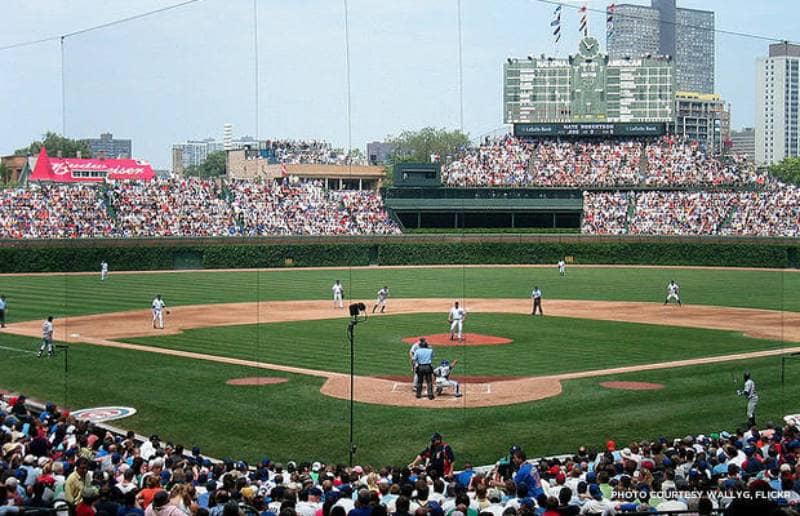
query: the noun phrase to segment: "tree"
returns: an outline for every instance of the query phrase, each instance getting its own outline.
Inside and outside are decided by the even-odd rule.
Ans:
[[[0,183],[5,185],[10,182],[12,170],[7,167],[4,163],[0,162]]]
[[[438,155],[443,161],[446,156],[455,154],[460,149],[469,145],[469,136],[459,130],[448,131],[444,128],[438,129],[431,127],[427,127],[417,131],[403,131],[397,137],[388,136],[387,141],[395,145],[395,150],[389,160],[393,163],[406,161],[421,162],[429,162],[432,155]]]
[[[192,165],[186,168],[185,173],[189,176],[195,176],[203,178],[208,178],[220,176],[226,174],[226,162],[227,156],[225,151],[216,151],[208,154],[206,159],[201,165],[197,166]]]
[[[77,153],[80,151],[82,157],[87,158],[91,157],[91,152],[86,142],[70,139],[53,132],[47,132],[41,141],[34,141],[27,147],[15,150],[15,154],[24,156],[31,155],[38,155],[43,145],[47,149],[48,156],[57,156],[60,150],[64,158],[73,158],[77,157]]]
[[[780,162],[769,167],[769,173],[773,176],[784,182],[796,185],[800,185],[800,157],[787,157]]]

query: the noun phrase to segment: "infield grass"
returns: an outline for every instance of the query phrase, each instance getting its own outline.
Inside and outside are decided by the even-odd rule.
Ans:
[[[98,275],[58,275],[0,276],[0,292],[8,296],[8,321],[39,319],[51,314],[57,317],[148,308],[155,293],[161,293],[170,306],[275,300],[330,299],[333,281],[340,278],[345,286],[347,299],[372,301],[378,288],[389,285],[391,297],[510,298],[527,298],[535,285],[542,289],[545,299],[578,299],[658,302],[664,300],[666,283],[674,278],[680,285],[684,303],[796,311],[800,311],[800,273],[784,271],[630,268],[568,268],[567,278],[560,278],[555,268],[471,268],[458,266],[450,268],[366,268],[335,270],[289,270],[254,272],[232,272],[218,271],[130,274],[112,273],[108,281],[101,282]]]
[[[113,423],[146,435],[158,433],[162,439],[189,446],[200,445],[205,453],[218,457],[230,456],[252,462],[266,455],[276,461],[317,460],[343,463],[347,458],[348,420],[347,401],[325,397],[318,391],[324,379],[133,351],[76,344],[70,349],[70,373],[65,376],[62,355],[52,359],[37,359],[31,352],[37,344],[31,339],[6,335],[0,357],[4,365],[2,383],[33,397],[63,403],[66,386],[67,404],[72,409],[108,405],[129,405],[139,410],[135,416]],[[426,443],[432,431],[440,431],[455,449],[458,467],[468,460],[478,464],[491,464],[514,443],[523,446],[530,456],[571,452],[580,445],[600,447],[609,437],[620,443],[661,436],[678,437],[691,433],[733,430],[744,421],[744,400],[735,395],[743,368],[751,369],[760,392],[759,421],[778,420],[786,413],[798,412],[800,366],[788,370],[785,388],[780,385],[780,358],[770,358],[567,381],[562,395],[535,402],[491,408],[434,410],[355,404],[356,462],[376,464],[406,464]],[[638,380],[665,384],[664,390],[639,392],[604,389],[597,384],[610,380]],[[262,375],[288,377],[288,383],[253,387],[232,387],[224,382],[230,378]]]
[[[747,337],[739,333],[723,331],[557,317],[535,317],[523,315],[472,313],[464,326],[467,331],[510,338],[514,343],[500,346],[478,346],[434,347],[437,359],[460,360],[454,375],[533,376],[643,364],[784,347],[784,343]],[[324,320],[193,329],[177,335],[121,339],[133,343],[334,372],[349,372],[349,343],[345,334],[346,320]],[[409,375],[408,345],[400,341],[404,337],[447,332],[446,314],[414,314],[375,317],[358,326],[356,332],[356,375]]]

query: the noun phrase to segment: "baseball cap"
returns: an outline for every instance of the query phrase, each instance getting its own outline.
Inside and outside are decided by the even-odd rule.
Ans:
[[[435,432],[431,437],[431,442],[437,441],[442,439],[442,436],[437,432]]]
[[[606,442],[606,447],[608,451],[615,451],[616,449],[616,445],[615,441],[611,440],[610,440]]]
[[[314,462],[311,467],[311,470],[315,472],[318,472],[321,468],[321,463],[319,462]]]

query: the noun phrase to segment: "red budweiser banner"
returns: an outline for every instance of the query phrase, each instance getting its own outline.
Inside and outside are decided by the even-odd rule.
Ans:
[[[145,161],[130,159],[102,159],[52,158],[47,155],[46,149],[42,147],[33,172],[28,180],[32,181],[73,182],[100,182],[107,179],[116,180],[150,180],[154,178],[154,173],[150,164]]]

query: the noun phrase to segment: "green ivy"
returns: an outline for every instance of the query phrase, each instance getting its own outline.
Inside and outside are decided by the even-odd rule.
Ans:
[[[199,267],[208,269],[235,268],[335,266],[396,265],[554,263],[565,256],[571,256],[577,264],[624,264],[765,267],[800,267],[800,248],[796,245],[769,243],[670,241],[605,241],[566,239],[519,241],[497,241],[468,238],[461,240],[449,240],[444,237],[434,240],[405,237],[401,242],[377,238],[355,242],[327,243],[323,241],[312,243],[222,243],[218,241],[188,244],[177,241],[75,241],[29,244],[11,244],[0,248],[0,273],[97,271],[102,260],[114,263],[114,270],[168,270],[176,268]]]

